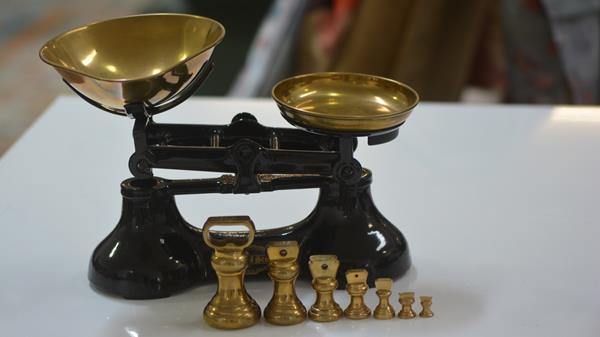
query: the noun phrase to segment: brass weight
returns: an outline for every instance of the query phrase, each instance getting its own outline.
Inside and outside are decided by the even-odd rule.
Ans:
[[[412,308],[412,305],[415,301],[415,296],[414,292],[403,292],[399,294],[399,301],[402,306],[400,311],[398,315],[399,318],[404,319],[412,319],[416,317],[416,314]]]
[[[221,329],[237,329],[244,328],[254,325],[260,320],[261,312],[260,307],[247,293],[244,284],[244,277],[248,264],[248,255],[245,249],[252,244],[255,234],[255,228],[251,219],[246,216],[234,216],[230,217],[209,217],[203,228],[203,239],[208,246],[215,250],[211,258],[211,265],[218,276],[218,287],[216,293],[204,309],[204,319],[210,326]],[[238,236],[219,240],[212,238],[209,229],[215,226],[234,226],[242,225],[248,228],[248,234],[245,241]]]
[[[335,301],[333,294],[338,285],[336,276],[339,266],[339,261],[336,255],[312,255],[309,259],[309,268],[313,278],[312,285],[316,292],[316,298],[315,302],[311,307],[308,313],[309,318],[314,321],[323,322],[329,322],[337,320],[341,318],[343,314],[341,307]]]
[[[432,301],[432,297],[430,296],[420,296],[421,306],[422,304],[422,310],[419,314],[419,316],[425,318],[429,318],[434,316],[434,314],[431,309]]]
[[[366,305],[364,299],[364,295],[369,288],[367,282],[368,272],[364,269],[352,269],[346,271],[347,291],[351,297],[349,305],[344,311],[345,316],[350,319],[363,319],[368,318],[371,314],[371,310]]]
[[[379,303],[373,312],[374,318],[383,320],[395,318],[395,312],[389,300],[393,284],[393,280],[390,278],[377,278],[375,281],[376,290],[376,294],[379,298]]]
[[[297,241],[281,241],[268,243],[266,251],[269,261],[269,268],[268,273],[273,282],[274,287],[273,296],[264,311],[264,316],[267,322],[278,325],[290,325],[300,323],[305,320],[307,313],[306,309],[297,296],[295,289],[295,282],[300,272],[297,260],[299,253],[299,247]]]

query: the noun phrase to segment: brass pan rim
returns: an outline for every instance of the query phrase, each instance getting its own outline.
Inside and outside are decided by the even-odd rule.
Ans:
[[[84,77],[107,82],[121,83],[148,80],[162,76],[170,71],[174,68],[191,60],[209,50],[217,45],[224,39],[225,33],[225,27],[219,22],[213,19],[207,17],[190,14],[180,13],[149,13],[145,14],[139,14],[119,17],[106,20],[100,20],[68,30],[48,40],[40,49],[38,53],[41,60],[50,66],[61,69],[65,71],[77,74]],[[186,17],[196,19],[205,20],[217,25],[221,29],[221,34],[216,40],[176,63],[159,73],[150,75],[130,78],[108,78],[95,75],[66,67],[59,63],[47,59],[43,54],[45,49],[54,42],[76,32],[86,29],[91,26],[102,24],[110,22],[140,17],[150,17],[152,16],[163,16]]]
[[[401,82],[395,80],[380,76],[356,72],[333,72],[321,72],[302,74],[284,79],[276,83],[271,90],[271,96],[276,103],[294,111],[306,115],[325,119],[336,120],[363,120],[367,118],[375,120],[383,120],[401,116],[405,114],[410,114],[413,109],[418,105],[420,98],[417,92],[409,86]],[[283,101],[277,96],[275,92],[279,86],[288,81],[298,80],[303,78],[316,77],[337,76],[346,76],[367,77],[394,84],[399,86],[414,96],[413,98],[413,102],[405,108],[394,113],[382,115],[368,116],[341,116],[337,115],[333,116],[330,114],[306,110],[295,107]]]

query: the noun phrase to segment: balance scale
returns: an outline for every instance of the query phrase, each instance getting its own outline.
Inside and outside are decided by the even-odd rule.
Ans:
[[[179,14],[151,14],[125,17],[91,24],[67,32],[47,42],[39,52],[42,60],[55,68],[69,87],[87,102],[104,111],[133,119],[133,140],[136,148],[129,161],[129,169],[133,176],[120,184],[123,203],[121,217],[116,227],[93,251],[88,274],[91,284],[101,291],[127,298],[144,299],[164,297],[216,279],[209,262],[211,250],[202,239],[202,229],[190,225],[178,211],[174,196],[189,194],[246,194],[295,189],[319,188],[319,198],[314,210],[302,221],[285,227],[258,231],[250,249],[249,275],[260,275],[267,267],[265,246],[270,241],[296,240],[300,246],[301,277],[309,278],[308,259],[312,254],[335,254],[340,260],[339,287],[345,287],[344,273],[347,269],[366,268],[369,274],[368,283],[372,286],[377,277],[400,277],[411,265],[408,245],[402,233],[376,209],[370,193],[372,173],[353,157],[358,137],[367,137],[369,146],[392,141],[418,101],[417,92],[402,83],[376,76],[353,73],[312,73],[288,78],[275,85],[271,94],[283,116],[294,128],[277,128],[261,125],[251,113],[236,114],[228,125],[157,124],[152,117],[182,103],[196,91],[213,68],[212,52],[224,37],[225,29],[221,24],[209,18]],[[218,178],[174,180],[153,176],[153,168],[218,172],[227,173]],[[246,233],[241,231],[210,231],[219,240],[240,240]]]

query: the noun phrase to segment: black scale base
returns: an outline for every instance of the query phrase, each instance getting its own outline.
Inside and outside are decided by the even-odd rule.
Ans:
[[[134,178],[123,181],[121,185],[123,205],[121,218],[116,227],[94,250],[89,267],[89,280],[94,287],[105,292],[131,299],[147,299],[165,297],[204,283],[217,281],[209,263],[211,251],[203,242],[201,230],[187,223],[177,209],[174,197],[170,192],[169,181],[159,178],[142,179]],[[380,213],[373,203],[370,192],[372,177],[370,171],[364,170],[357,187],[357,196],[340,203],[343,193],[337,183],[325,184],[321,187],[317,205],[309,216],[295,225],[257,232],[254,243],[249,250],[251,264],[248,270],[249,278],[266,277],[267,260],[264,247],[270,241],[297,240],[301,248],[301,279],[309,280],[308,257],[314,254],[336,254],[341,262],[338,278],[340,288],[345,287],[344,271],[353,268],[366,268],[369,273],[368,284],[372,286],[376,277],[387,277],[398,278],[406,272],[411,263],[407,242],[401,232]]]

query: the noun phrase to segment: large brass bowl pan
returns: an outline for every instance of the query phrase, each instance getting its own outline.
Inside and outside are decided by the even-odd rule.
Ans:
[[[147,106],[158,106],[173,99],[188,86],[209,59],[215,46],[224,38],[225,29],[221,24],[211,19],[199,16],[180,14],[150,14],[125,17],[94,23],[71,30],[48,41],[40,50],[41,59],[56,69],[67,83],[86,97],[98,103],[108,110],[125,115],[124,104],[144,102]]]
[[[272,91],[272,96],[278,105],[283,115],[290,123],[316,132],[367,135],[372,134],[396,128],[406,120],[418,102],[418,95],[413,89],[402,83],[381,77],[363,74],[327,72],[302,75],[286,79],[276,84]]]

